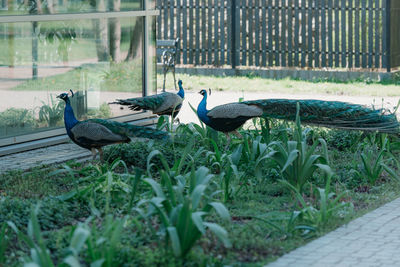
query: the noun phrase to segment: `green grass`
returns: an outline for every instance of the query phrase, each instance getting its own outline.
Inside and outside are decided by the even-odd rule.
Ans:
[[[385,82],[357,81],[342,82],[334,81],[305,81],[286,78],[279,80],[262,78],[257,76],[253,77],[239,76],[234,77],[228,76],[223,77],[180,74],[176,74],[177,79],[181,79],[186,90],[198,91],[209,88],[219,91],[256,92],[294,94],[317,94],[346,95],[355,96],[355,95],[383,97],[396,96],[400,96],[400,85],[399,81]],[[166,89],[170,90],[174,88],[172,74],[168,73],[167,76]],[[163,75],[157,74],[157,80],[158,88],[162,88],[163,79]]]
[[[80,227],[89,228],[93,244],[98,244],[97,251],[103,251],[102,247],[115,251],[112,261],[116,266],[173,266],[224,265],[261,266],[292,250],[386,203],[400,196],[400,183],[383,172],[375,184],[357,176],[351,171],[360,167],[358,163],[361,149],[370,149],[380,144],[378,136],[371,135],[363,136],[357,133],[313,128],[314,138],[321,137],[327,140],[331,168],[335,173],[330,182],[331,190],[338,195],[343,194],[339,200],[351,205],[337,214],[329,216],[323,227],[308,221],[295,221],[296,225],[307,224],[316,231],[307,232],[286,230],[287,220],[281,216],[299,210],[299,203],[294,197],[294,193],[278,180],[283,179],[277,166],[269,159],[262,163],[258,174],[254,172],[252,160],[248,157],[252,152],[257,159],[258,149],[249,151],[240,158],[229,160],[239,146],[257,142],[261,144],[281,140],[281,127],[294,128],[293,124],[285,124],[275,121],[268,136],[252,130],[240,130],[247,140],[235,139],[228,150],[223,150],[226,140],[223,134],[216,135],[210,129],[192,128],[183,125],[177,130],[189,144],[139,141],[121,145],[106,147],[105,152],[106,163],[99,165],[69,162],[66,166],[41,166],[25,172],[13,171],[0,175],[0,224],[5,221],[13,221],[23,232],[29,220],[30,207],[36,203],[43,202],[37,218],[43,230],[52,230],[43,233],[46,246],[50,249],[52,259],[56,261],[64,258],[74,230]],[[184,259],[174,254],[162,228],[165,223],[146,205],[147,201],[167,198],[173,206],[179,207],[181,197],[171,198],[173,192],[177,193],[187,178],[185,190],[189,190],[189,183],[199,182],[198,178],[193,179],[193,171],[204,166],[209,168],[211,181],[202,189],[207,201],[223,203],[231,215],[231,221],[222,220],[213,209],[206,220],[218,224],[226,230],[233,247],[225,247],[211,231],[206,231]],[[307,182],[302,196],[308,203],[318,209],[316,187],[324,188],[326,176],[318,169]],[[107,246],[101,242],[111,242],[111,232],[99,230],[109,226],[108,216],[125,220],[121,235]],[[230,184],[231,194],[227,199],[223,195],[224,189],[221,180],[230,169],[231,164],[236,164],[240,178],[232,175]],[[7,259],[6,266],[16,264],[19,256],[30,253],[18,244],[8,247],[6,252],[13,256]],[[399,156],[397,139],[381,136],[390,142],[395,157]],[[159,191],[154,199],[156,187],[148,185],[150,175],[165,193],[162,198]],[[397,165],[385,154],[385,162],[398,173]],[[90,264],[88,254],[83,252],[79,256],[82,263]],[[265,221],[274,222],[285,231],[280,231]],[[114,164],[118,158],[125,162],[127,166]],[[316,147],[315,155],[323,152],[322,147]],[[103,235],[108,237],[104,241],[95,243]],[[157,150],[164,156],[154,156]],[[147,222],[139,213],[149,217]],[[291,141],[293,136],[290,130],[288,136]],[[172,211],[169,221],[174,222]],[[339,137],[341,141],[339,145],[335,140]],[[195,135],[195,142],[189,140]],[[90,222],[83,223],[91,217]],[[84,245],[83,250],[90,248]]]

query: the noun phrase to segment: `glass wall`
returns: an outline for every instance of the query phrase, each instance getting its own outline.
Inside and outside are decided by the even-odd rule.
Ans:
[[[118,11],[126,11],[143,10],[143,5],[142,0],[89,0],[85,1],[79,0],[0,0],[0,15],[15,15],[38,14],[54,14],[77,13],[97,12]]]
[[[0,17],[0,147],[14,143],[13,138],[17,136],[41,133],[50,130],[63,129],[63,117],[64,103],[55,97],[61,93],[73,90],[74,96],[71,100],[77,119],[97,118],[108,118],[134,114],[128,108],[121,109],[120,106],[106,104],[118,98],[127,98],[140,96],[146,91],[153,92],[155,87],[156,68],[147,65],[145,56],[150,58],[149,62],[153,62],[155,32],[145,34],[144,30],[154,31],[152,15],[146,20],[144,13],[120,16],[118,12],[100,14],[88,15],[86,20],[81,16],[73,19],[73,14],[65,15],[66,19],[46,21],[46,15],[37,15],[29,17],[41,17],[37,21],[21,22],[4,22],[5,15]],[[143,8],[139,1],[121,1],[121,10],[124,3],[126,9]],[[70,12],[62,8],[79,3],[76,1],[57,1],[58,12]],[[7,14],[11,14],[10,8],[12,1],[7,1],[8,7]],[[97,6],[102,1],[94,1]],[[149,89],[143,90],[146,83]],[[52,3],[48,0],[41,3]],[[145,20],[149,27],[145,28]],[[143,38],[148,38],[147,43]]]

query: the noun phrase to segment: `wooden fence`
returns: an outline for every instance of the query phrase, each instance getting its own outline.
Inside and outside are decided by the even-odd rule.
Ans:
[[[390,69],[400,65],[400,1],[396,0],[157,0],[157,8],[161,10],[157,25],[157,39],[173,39],[179,37],[181,41],[178,62],[182,64],[225,66],[268,66],[314,68],[351,68]]]

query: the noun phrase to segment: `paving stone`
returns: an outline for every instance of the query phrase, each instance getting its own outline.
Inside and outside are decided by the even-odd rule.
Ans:
[[[26,152],[17,153],[0,157],[0,173],[16,169],[25,170],[41,165],[58,164],[71,160],[75,159],[84,160],[89,160],[91,156],[90,151],[82,148],[72,143],[65,143],[67,144],[62,144],[28,151]]]
[[[395,200],[355,220],[316,240],[281,257],[276,263],[290,263],[286,265],[275,265],[275,262],[270,263],[267,267],[284,266],[302,266],[305,261],[311,262],[311,266],[319,266],[323,267],[338,266],[342,267],[351,266],[358,266],[391,267],[400,266],[400,232],[400,198]],[[304,260],[300,256],[306,252]],[[301,264],[297,265],[296,259]]]

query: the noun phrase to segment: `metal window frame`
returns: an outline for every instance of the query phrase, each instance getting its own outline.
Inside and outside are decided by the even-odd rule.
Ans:
[[[150,17],[159,15],[159,10],[148,9],[149,5],[147,0],[143,0],[143,10],[129,11],[80,13],[27,15],[6,15],[0,16],[0,23],[40,22],[49,21],[75,20],[84,19],[122,18],[143,17],[143,60],[142,64],[143,68],[143,81],[142,93],[144,96],[148,94],[148,84],[149,86],[148,76],[151,70],[148,61],[150,37],[148,24],[150,20]],[[69,139],[65,132],[65,128],[58,128],[17,136],[13,136],[8,138],[0,139],[0,157],[9,154],[48,146],[67,142]],[[155,116],[150,112],[143,112],[135,114],[113,118],[111,119],[122,122],[132,122],[138,125],[148,125],[156,123]]]

